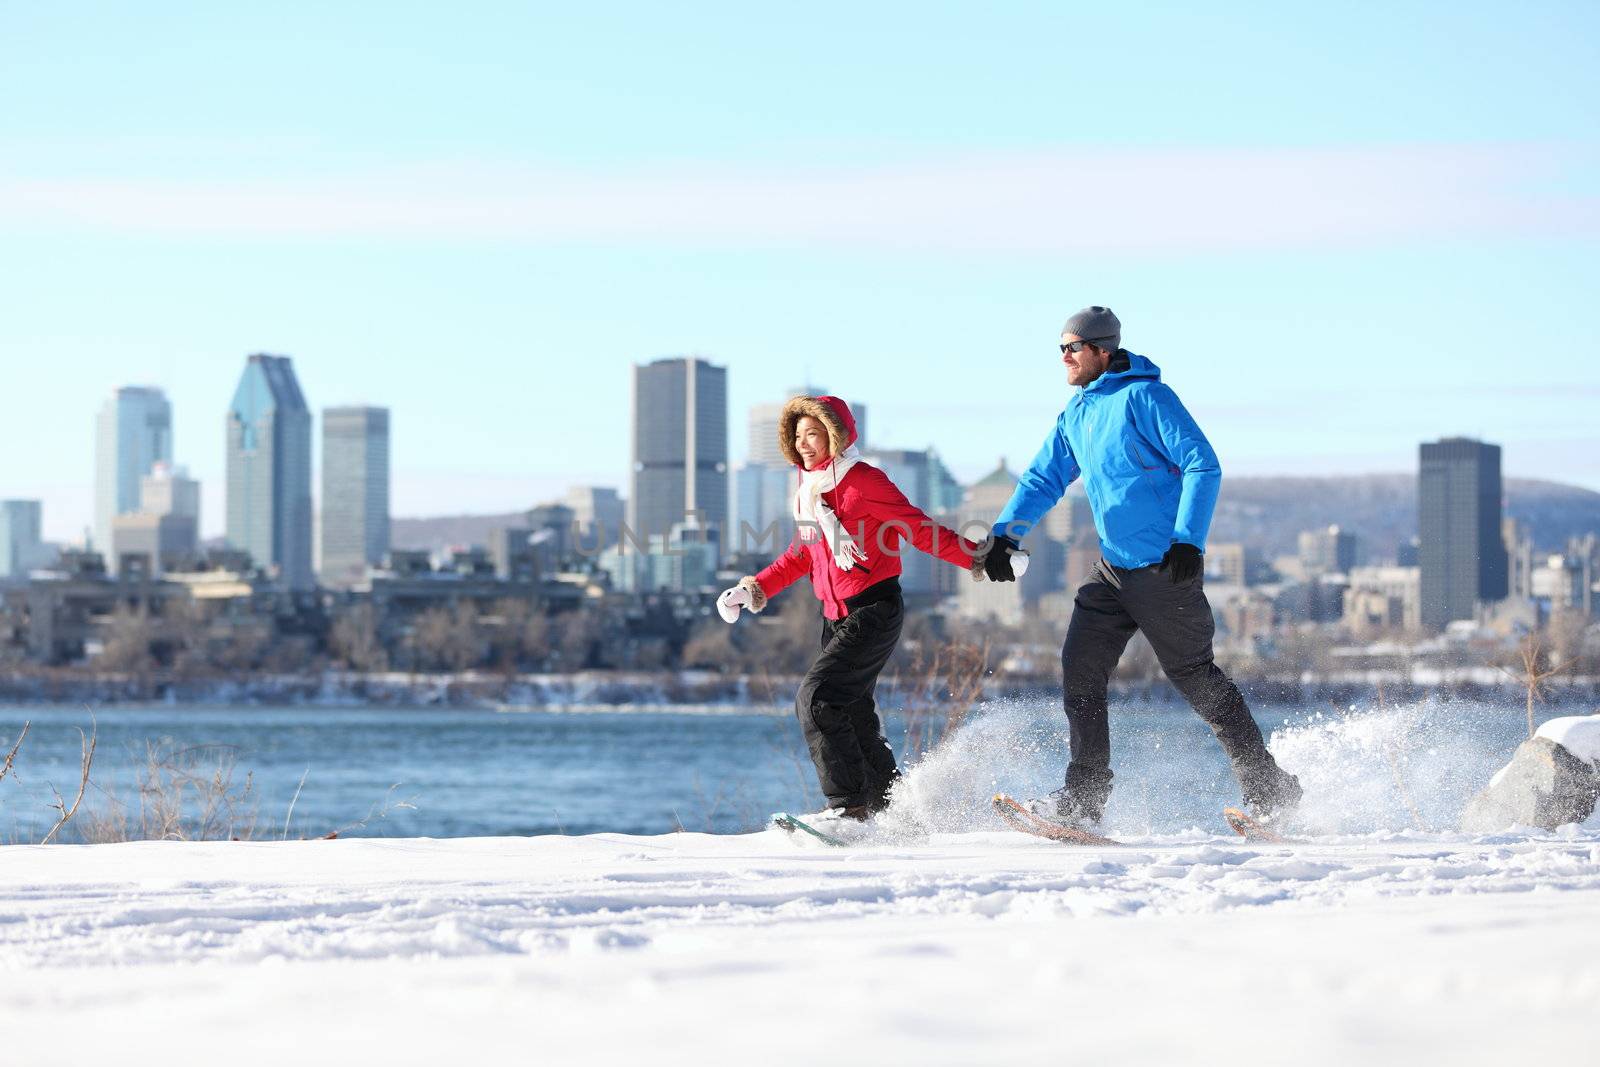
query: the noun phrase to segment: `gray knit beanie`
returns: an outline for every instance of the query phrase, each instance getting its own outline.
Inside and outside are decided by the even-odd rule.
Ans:
[[[1121,324],[1116,315],[1108,308],[1096,305],[1085,308],[1070,317],[1062,328],[1062,334],[1071,333],[1084,340],[1092,342],[1110,353],[1115,353],[1121,346]]]

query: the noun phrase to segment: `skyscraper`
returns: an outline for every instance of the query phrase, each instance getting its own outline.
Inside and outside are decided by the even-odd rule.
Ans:
[[[691,514],[698,513],[703,536],[720,538],[728,519],[728,474],[727,369],[695,357],[664,358],[634,367],[633,386],[632,486],[627,505],[630,534],[641,542],[648,535],[652,550],[659,547],[675,526],[684,525]]]
[[[1421,623],[1428,628],[1441,628],[1451,621],[1474,618],[1478,602],[1504,600],[1508,590],[1508,559],[1502,536],[1501,448],[1466,438],[1451,438],[1420,445],[1419,505],[1421,588]]]
[[[366,576],[367,568],[381,563],[390,545],[390,414],[387,408],[357,406],[324,408],[322,423],[322,484],[320,538],[320,574],[324,584],[334,586],[350,585]]]
[[[22,579],[38,561],[41,549],[41,503],[36,500],[0,500],[0,579]]]
[[[249,357],[227,415],[226,534],[229,546],[249,552],[256,565],[275,574],[288,589],[303,589],[312,587],[311,416],[288,357],[259,354]]]
[[[129,386],[117,389],[104,404],[97,418],[94,546],[108,557],[106,563],[112,568],[112,537],[115,517],[140,510],[140,481],[159,462],[173,462],[172,409],[162,390],[153,387]]]

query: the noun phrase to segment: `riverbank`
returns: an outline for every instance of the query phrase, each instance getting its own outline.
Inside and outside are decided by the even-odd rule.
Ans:
[[[637,672],[593,671],[557,674],[353,672],[332,670],[309,674],[254,674],[236,678],[95,674],[59,669],[31,669],[0,673],[0,704],[18,707],[146,705],[317,707],[460,708],[507,710],[679,710],[689,707],[788,714],[799,676],[721,674],[709,671]],[[1455,675],[1371,672],[1325,677],[1307,673],[1266,677],[1240,676],[1236,679],[1250,701],[1291,706],[1349,705],[1366,702],[1382,693],[1386,700],[1404,702],[1436,697],[1495,703],[1521,698],[1524,690],[1497,671],[1476,669]],[[984,688],[984,700],[1059,699],[1058,676],[991,676]],[[1544,682],[1550,700],[1562,705],[1600,701],[1600,678],[1557,678]],[[1112,682],[1115,696],[1152,703],[1182,703],[1165,680]],[[890,675],[879,686],[879,704],[891,710],[928,693],[927,681]]]

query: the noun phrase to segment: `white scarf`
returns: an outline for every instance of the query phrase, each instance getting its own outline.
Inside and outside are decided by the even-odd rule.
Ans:
[[[813,470],[800,470],[800,485],[793,498],[793,515],[798,523],[813,525],[822,531],[836,565],[847,572],[859,561],[865,561],[868,555],[844,526],[835,513],[822,499],[823,494],[836,488],[853,466],[863,458],[853,443],[826,465]]]

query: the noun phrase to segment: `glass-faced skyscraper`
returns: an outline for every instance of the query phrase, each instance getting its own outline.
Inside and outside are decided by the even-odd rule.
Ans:
[[[1442,628],[1451,621],[1473,619],[1479,602],[1503,600],[1508,592],[1508,557],[1502,537],[1501,447],[1465,438],[1451,438],[1420,445],[1419,506],[1421,589],[1421,622],[1425,627]]]
[[[226,533],[229,546],[249,552],[256,565],[276,574],[288,589],[303,589],[312,587],[311,416],[288,357],[251,355],[238,385],[227,416]]]
[[[172,412],[170,404],[160,388],[130,386],[117,389],[103,406],[97,418],[94,540],[96,549],[105,554],[108,567],[115,567],[111,549],[115,517],[140,510],[141,479],[159,462],[170,464],[173,458]]]
[[[683,525],[690,513],[699,512],[719,538],[726,528],[728,511],[727,369],[693,357],[662,359],[634,367],[633,395],[632,490],[628,500],[628,523],[633,536],[641,540],[648,534],[652,549],[658,549],[674,527]]]
[[[319,573],[325,586],[348,586],[363,578],[369,566],[381,563],[390,546],[390,414],[387,408],[354,406],[325,408],[322,419],[322,480]]]

